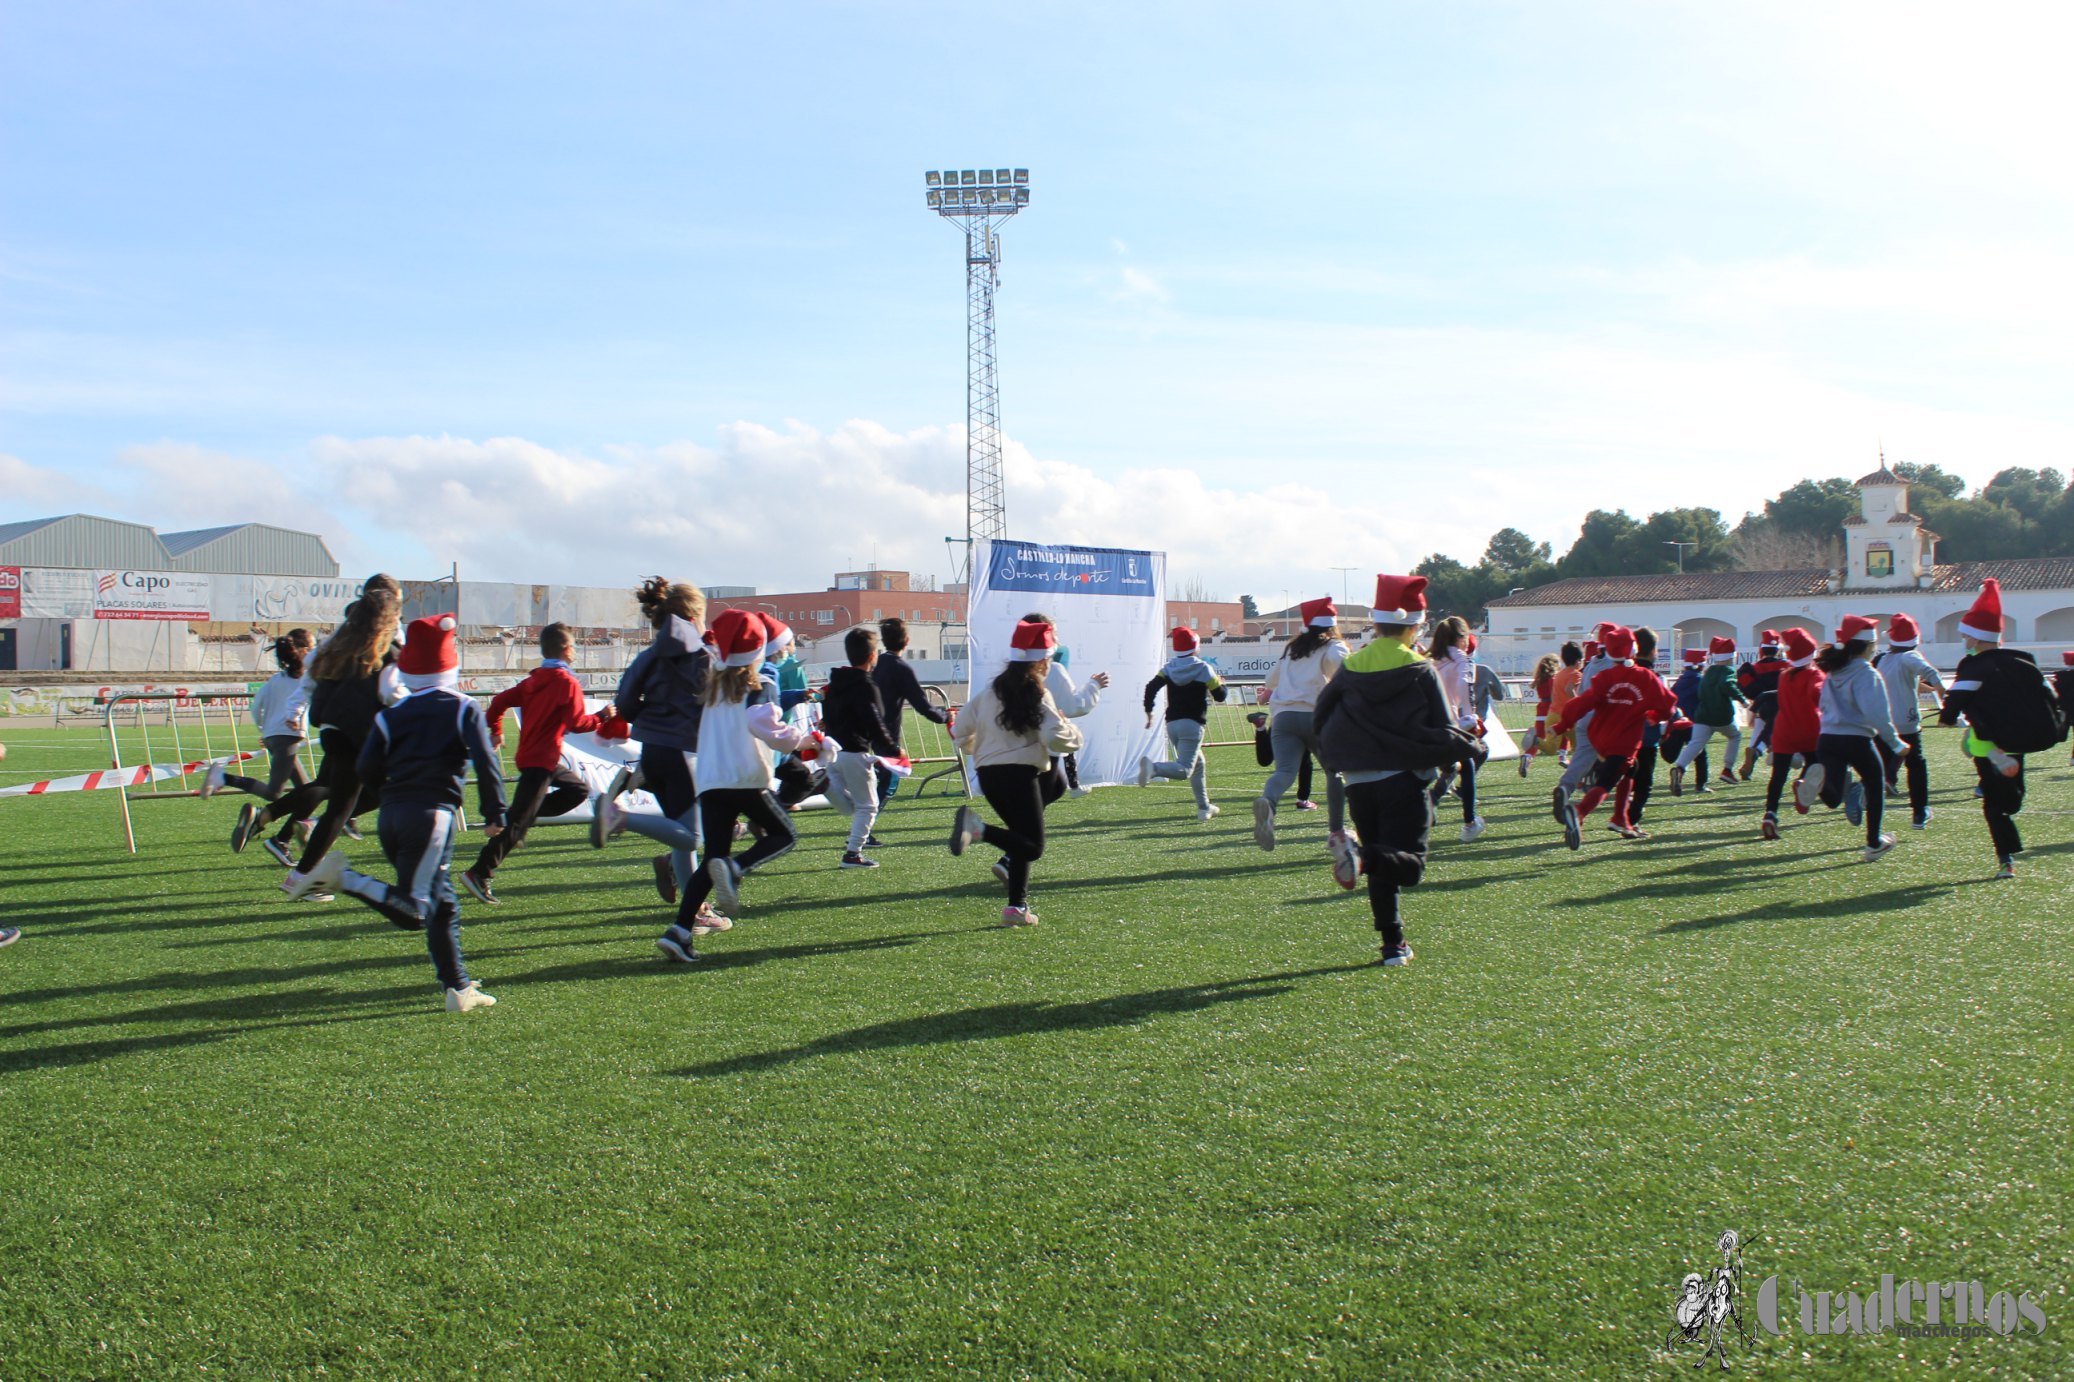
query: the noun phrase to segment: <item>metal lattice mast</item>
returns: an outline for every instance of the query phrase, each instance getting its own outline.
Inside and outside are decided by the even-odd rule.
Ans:
[[[967,442],[967,543],[979,538],[1001,538],[1006,534],[1005,487],[1002,471],[994,303],[999,282],[1000,246],[998,227],[1029,203],[1028,171],[1024,169],[933,171],[926,174],[928,205],[946,219],[962,220],[966,243],[968,317]]]

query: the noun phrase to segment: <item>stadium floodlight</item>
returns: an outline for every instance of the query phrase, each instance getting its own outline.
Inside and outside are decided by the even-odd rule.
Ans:
[[[976,538],[998,539],[1006,535],[1005,492],[1001,463],[994,301],[999,284],[1000,226],[1029,203],[1028,169],[991,168],[931,171],[925,175],[928,207],[943,217],[962,221],[966,242],[968,320],[967,361],[967,544]]]

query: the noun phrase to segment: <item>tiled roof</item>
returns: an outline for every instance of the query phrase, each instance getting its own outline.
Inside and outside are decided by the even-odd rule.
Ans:
[[[1887,520],[1889,524],[1906,525],[1918,524],[1922,521],[1919,515],[1907,512],[1898,512]]]
[[[1901,485],[1909,483],[1896,474],[1883,461],[1880,469],[1859,479],[1855,484],[1859,487],[1878,485]]]
[[[1591,606],[1619,603],[1795,598],[1828,593],[1833,574],[1828,568],[1804,568],[1779,571],[1733,571],[1636,576],[1586,577],[1561,580],[1489,601],[1490,608],[1519,608],[1549,606]]]
[[[1845,526],[1864,526],[1870,521],[1861,513],[1846,514],[1842,521]]]
[[[1994,577],[2006,591],[2074,590],[2074,558],[2011,559],[1937,565],[1931,590],[1940,591],[1976,591],[1984,579]]]

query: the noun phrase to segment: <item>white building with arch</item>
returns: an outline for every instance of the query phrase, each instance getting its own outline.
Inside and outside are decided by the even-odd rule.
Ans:
[[[2042,664],[2059,666],[2061,652],[2074,646],[2074,557],[1940,563],[1934,558],[1937,538],[1907,506],[1909,483],[1883,466],[1858,482],[1862,508],[1844,521],[1846,567],[1573,578],[1526,589],[1491,601],[1479,654],[1503,674],[1529,671],[1535,659],[1569,641],[1582,641],[1600,620],[1656,628],[1666,655],[1716,636],[1732,636],[1742,652],[1754,649],[1760,629],[1801,626],[1825,641],[1848,612],[1886,618],[1906,612],[1923,628],[1923,653],[1939,666],[1954,666],[1964,650],[1956,627],[1987,577],[2000,581],[2007,624],[2005,642],[2036,652]]]

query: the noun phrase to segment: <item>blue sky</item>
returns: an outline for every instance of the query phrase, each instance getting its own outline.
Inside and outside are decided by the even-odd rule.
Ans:
[[[1586,508],[1710,504],[1734,517],[1797,478],[1868,470],[1875,446],[1982,481],[2000,465],[2074,462],[2074,183],[2060,149],[2074,106],[2056,62],[2070,23],[2048,6],[1574,4],[1001,6],[877,5],[0,4],[0,521],[80,506],[171,527],[252,518],[323,530],[350,566],[616,584],[645,569],[779,589],[867,559],[944,574],[944,537],[962,524],[963,310],[959,240],[923,207],[922,170],[985,163],[1032,169],[1033,205],[1006,233],[1000,352],[1016,535],[1161,547],[1220,595],[1339,586],[1331,565],[1400,568],[1436,549],[1469,559],[1505,523],[1565,546]]]

